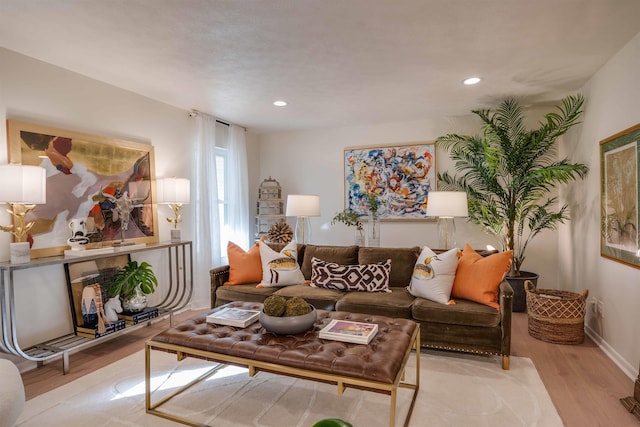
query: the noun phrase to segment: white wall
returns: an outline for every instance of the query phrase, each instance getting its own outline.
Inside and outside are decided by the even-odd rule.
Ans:
[[[586,98],[584,124],[575,135],[575,145],[569,147],[570,154],[591,168],[587,180],[573,185],[565,195],[574,212],[580,212],[571,223],[561,229],[560,242],[559,284],[563,288],[571,290],[589,289],[590,298],[596,298],[604,302],[604,318],[599,318],[589,312],[587,318],[588,332],[631,378],[637,375],[640,359],[640,310],[638,306],[640,299],[640,270],[605,258],[600,257],[600,191],[599,142],[604,139],[639,123],[640,82],[638,78],[640,67],[640,34],[638,34],[592,78],[582,91]]]
[[[312,244],[353,244],[353,230],[341,224],[330,226],[331,218],[344,208],[344,188],[343,151],[345,147],[383,145],[402,143],[430,142],[447,133],[477,134],[481,132],[479,119],[474,116],[397,123],[390,123],[365,126],[266,134],[260,135],[260,179],[271,176],[279,181],[285,193],[319,194],[322,217],[311,218],[312,230]],[[438,247],[438,240],[435,222],[381,222],[381,246],[396,247],[423,245]],[[557,284],[557,240],[552,232],[543,232],[529,247],[524,269],[537,272],[541,276],[540,283],[546,287],[555,288]],[[461,247],[467,242],[475,248],[484,248],[488,243],[499,248],[499,242],[480,231],[479,227],[459,218],[456,222],[457,245]],[[446,153],[439,150],[436,155],[437,171],[453,170],[453,164]],[[290,225],[294,226],[295,218],[287,218]],[[252,185],[257,189],[258,181]]]
[[[189,176],[189,123],[186,111],[161,103],[4,49],[0,49],[0,162],[5,163],[7,159],[5,119],[15,119],[77,131],[154,145],[157,176]],[[17,272],[16,277],[16,294],[20,343],[23,347],[72,331],[63,267],[57,266]],[[197,277],[196,282],[195,306],[209,306],[209,277]],[[160,241],[169,240],[170,226],[164,219],[171,211],[165,206],[159,206]],[[0,233],[0,260],[9,260],[8,247],[11,236],[7,233]],[[184,205],[185,219],[181,226],[184,239],[192,239],[192,234],[188,211],[189,205]],[[163,266],[166,256],[163,252],[147,258],[153,265]],[[0,224],[8,224],[11,220],[4,212],[0,217]]]

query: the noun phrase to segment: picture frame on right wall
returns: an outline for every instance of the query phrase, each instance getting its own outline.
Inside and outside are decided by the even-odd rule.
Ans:
[[[639,210],[640,190],[639,174],[640,168],[640,123],[601,141],[600,146],[601,209],[601,256],[629,265],[636,268],[640,268],[640,214]]]

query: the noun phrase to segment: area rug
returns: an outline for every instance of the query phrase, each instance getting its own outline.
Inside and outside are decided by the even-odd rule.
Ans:
[[[335,386],[261,372],[250,378],[246,369],[228,366],[221,369],[213,376],[163,406],[163,410],[212,426],[311,427],[317,420],[336,417],[346,420],[355,426],[387,426],[389,422],[389,396],[355,389],[346,389],[343,395],[339,395]],[[531,360],[526,358],[511,357],[511,370],[502,371],[498,358],[423,350],[421,354],[420,388],[409,426],[562,426],[562,422]],[[157,427],[182,425],[144,412],[144,352],[139,352],[31,400],[27,402],[16,426],[114,426]],[[156,390],[154,400],[170,393],[172,389],[188,382],[213,366],[211,362],[189,359],[177,362],[174,355],[157,351],[152,353],[152,389]],[[409,407],[411,390],[401,389],[398,394],[396,425],[402,425]],[[406,380],[413,381],[416,369],[408,369]],[[409,362],[412,367],[415,359],[412,355]]]

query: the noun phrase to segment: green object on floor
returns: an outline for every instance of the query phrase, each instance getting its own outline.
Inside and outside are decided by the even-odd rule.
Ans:
[[[315,423],[312,427],[354,427],[349,423],[343,420],[335,418],[330,418],[328,419],[324,419],[319,421]]]

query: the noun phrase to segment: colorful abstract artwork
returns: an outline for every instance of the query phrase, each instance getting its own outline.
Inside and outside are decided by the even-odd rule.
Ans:
[[[27,123],[7,120],[9,162],[41,166],[47,170],[47,204],[36,206],[28,220],[36,222],[28,237],[32,245],[31,256],[35,258],[60,254],[67,248],[67,241],[71,236],[70,222],[75,219],[84,222],[89,240],[89,247],[98,247],[112,244],[123,239],[136,243],[158,242],[157,217],[153,194],[154,166],[153,147],[149,145],[85,134]]]
[[[345,208],[364,215],[369,214],[369,200],[373,194],[378,203],[378,215],[381,220],[432,220],[426,216],[429,191],[436,191],[436,152],[434,143],[419,143],[421,144],[348,148],[344,150],[345,196]]]
[[[601,194],[601,209],[602,213],[601,226],[601,256],[640,268],[640,214],[639,210],[640,190],[640,155],[639,151],[640,133],[640,125],[636,125],[600,142]]]

